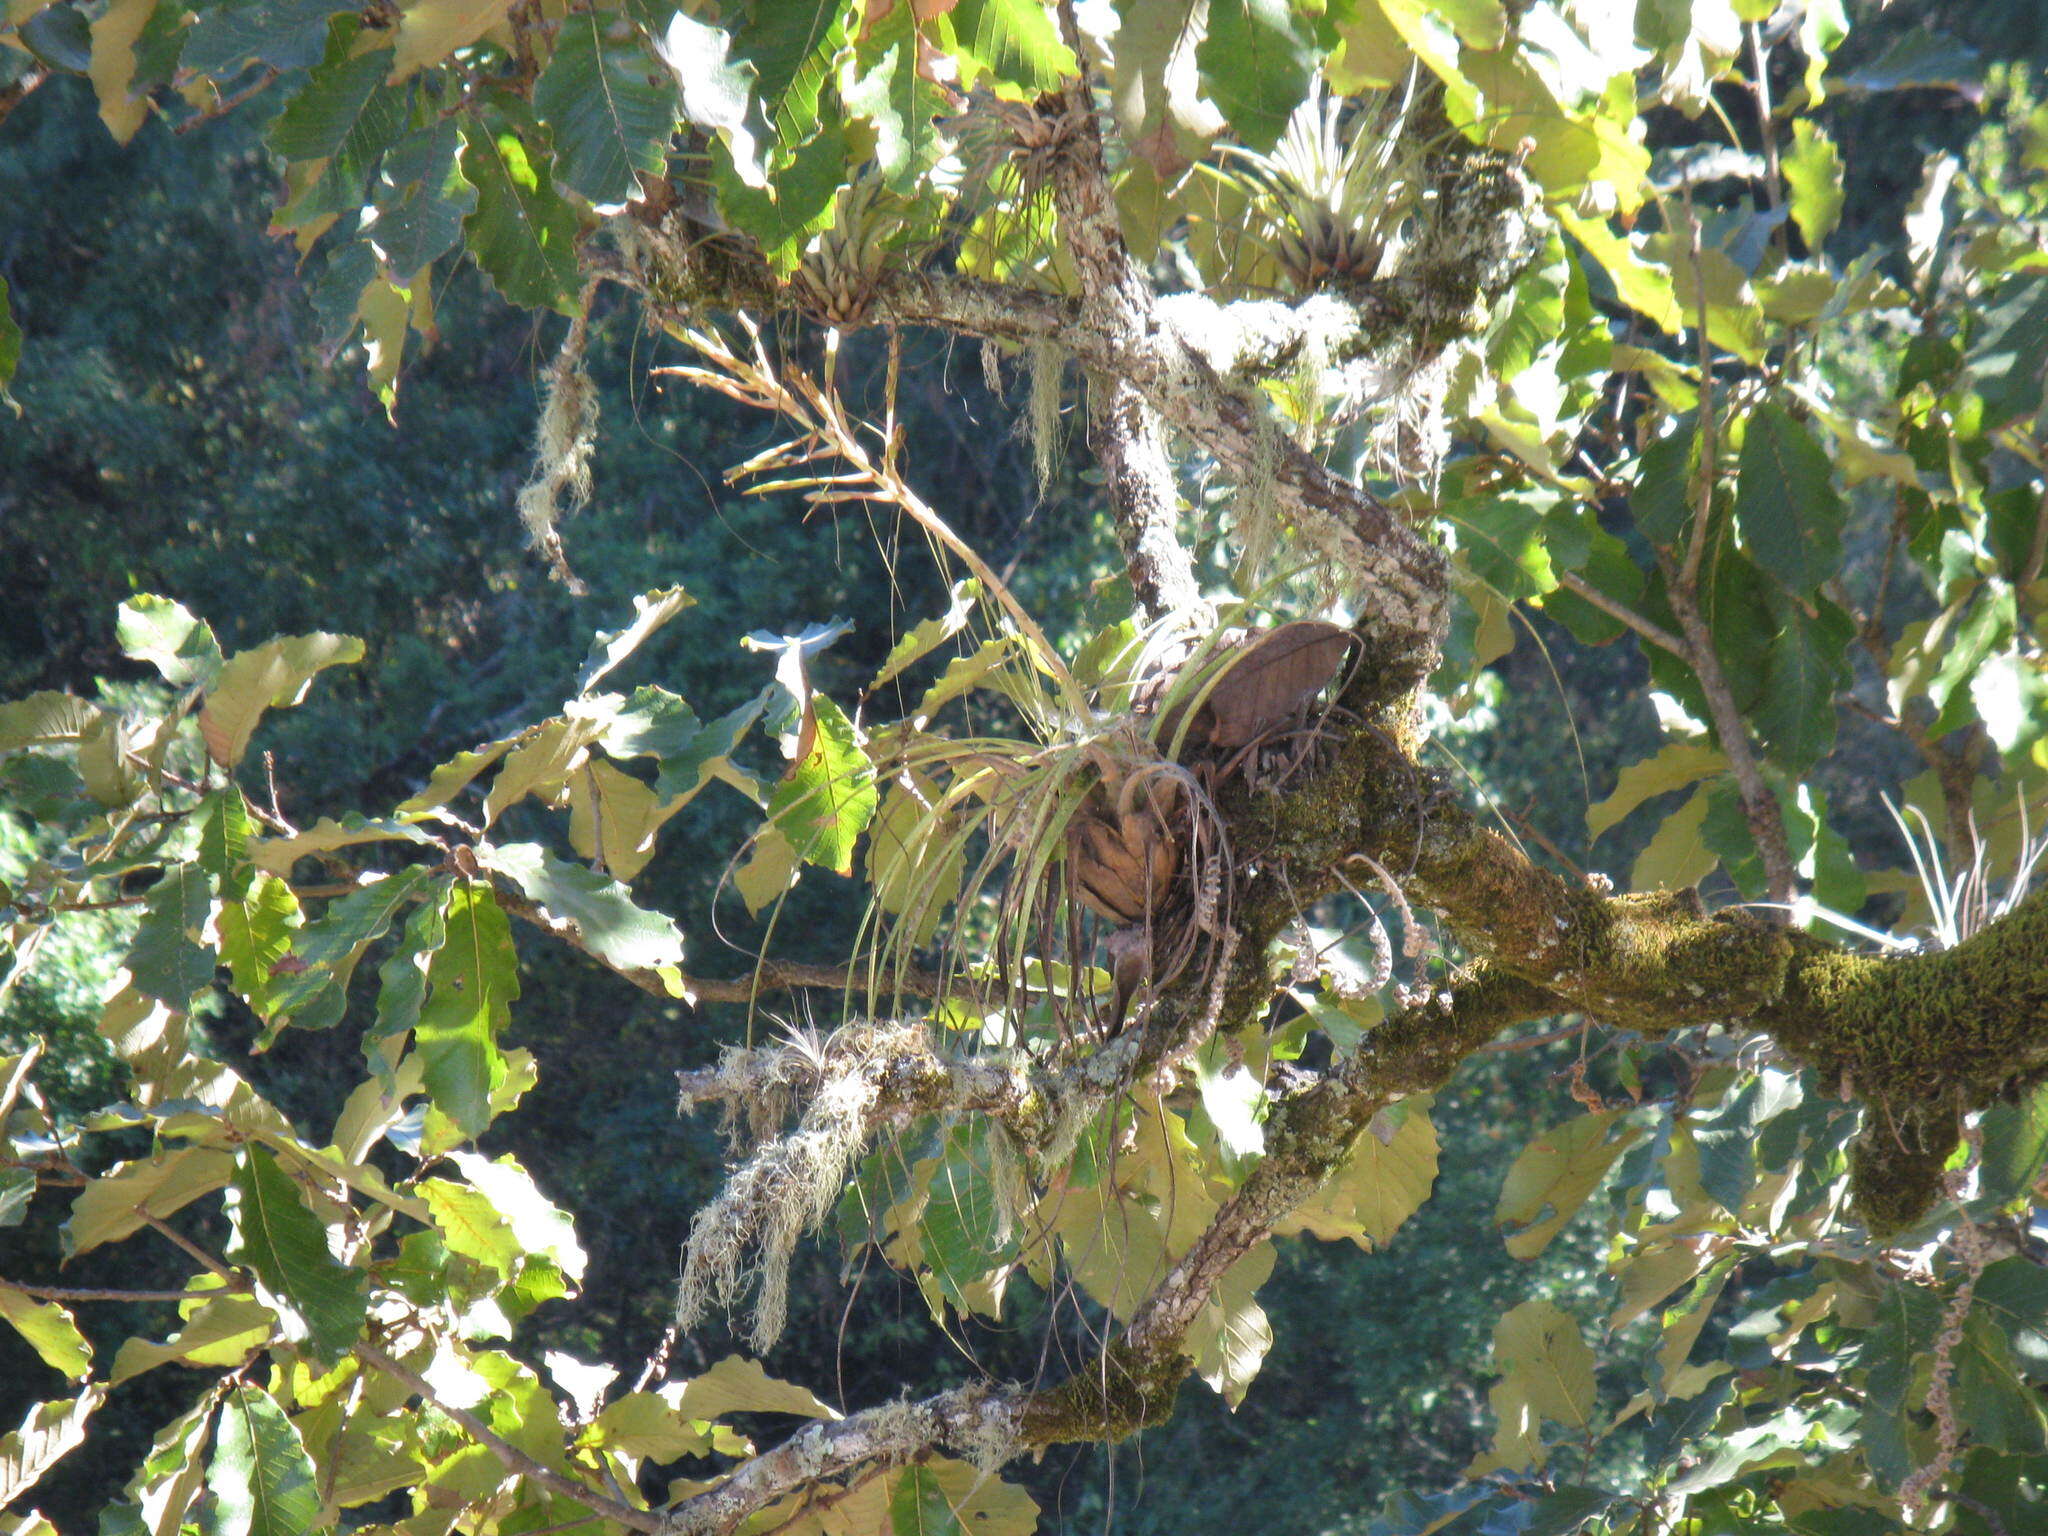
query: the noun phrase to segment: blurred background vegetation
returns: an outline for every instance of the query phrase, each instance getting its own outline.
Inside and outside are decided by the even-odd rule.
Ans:
[[[624,684],[659,680],[708,718],[758,689],[766,662],[737,645],[742,634],[851,615],[858,627],[821,661],[820,683],[849,701],[902,626],[940,609],[944,590],[918,544],[846,508],[836,520],[726,491],[720,473],[772,439],[774,425],[713,397],[655,389],[647,370],[669,358],[624,309],[600,310],[591,370],[603,389],[595,501],[566,531],[585,597],[550,582],[520,539],[511,500],[528,467],[538,376],[561,324],[513,313],[465,269],[436,298],[440,343],[407,371],[393,426],[363,385],[359,358],[329,353],[293,249],[262,229],[274,181],[259,106],[180,138],[151,124],[124,150],[108,142],[84,81],[54,81],[0,125],[0,264],[26,335],[16,418],[0,416],[0,693],[149,685],[113,645],[113,607],[134,592],[165,593],[211,621],[229,651],[284,631],[360,634],[369,653],[267,729],[282,808],[297,822],[401,796],[448,754],[556,708],[595,628],[615,626],[634,592],[681,581],[699,604],[641,652]],[[1577,1044],[1564,1041],[1482,1057],[1437,1102],[1444,1160],[1434,1199],[1381,1255],[1293,1239],[1262,1299],[1275,1321],[1275,1351],[1238,1411],[1191,1384],[1174,1423],[1124,1447],[1056,1455],[1024,1473],[1055,1529],[1177,1532],[1362,1530],[1387,1494],[1445,1483],[1483,1446],[1490,1324],[1527,1295],[1591,1298],[1599,1286],[1590,1215],[1532,1266],[1506,1261],[1491,1219],[1501,1169],[1533,1132],[1562,1117]],[[582,1302],[542,1306],[521,1342],[636,1367],[660,1342],[687,1220],[721,1176],[711,1127],[675,1117],[671,1070],[703,1063],[750,1026],[741,1010],[667,1006],[527,936],[513,1039],[540,1058],[539,1088],[486,1138],[489,1152],[514,1151],[577,1220],[592,1263]],[[1872,0],[1837,68],[1911,54],[1923,88],[1834,98],[1826,110],[1849,167],[1849,209],[1828,256],[1891,258],[1927,153],[1964,150],[2048,62],[2048,9],[2032,0]],[[1029,381],[995,398],[974,350],[914,335],[902,374],[912,477],[1055,629],[1074,631],[1114,548],[1082,450],[1041,497],[1016,423]],[[1521,640],[1444,746],[1515,828],[1582,866],[1627,871],[1626,829],[1588,849],[1583,809],[1655,741],[1643,665],[1631,649],[1587,649],[1547,622]],[[872,1263],[846,1285],[838,1250],[812,1247],[793,1286],[792,1325],[768,1367],[854,1405],[891,1397],[905,1350],[1025,1378],[1085,1355],[1095,1343],[1071,1302],[1028,1295],[1007,1325],[937,1340],[918,1297]],[[111,915],[46,955],[0,1016],[0,1051],[46,1039],[45,1088],[79,1111],[119,1091],[93,1020],[126,932]],[[738,801],[706,795],[669,831],[637,890],[683,924],[699,974],[742,974],[758,933],[718,888],[749,819]],[[99,1455],[74,1458],[38,1497],[63,1530],[83,1531],[191,1384],[170,1367],[130,1384],[103,1415]],[[353,1037],[296,1032],[253,1062],[251,1020],[224,1013],[207,1021],[206,1039],[303,1123],[325,1124],[355,1073]],[[1877,797],[1909,772],[1873,736],[1829,788],[1867,862],[1896,862]],[[0,768],[0,880],[38,849],[35,784]],[[822,878],[801,885],[782,921],[828,947],[859,915]],[[56,1381],[10,1333],[0,1342],[0,1421]],[[148,1256],[122,1244],[72,1267],[70,1284],[131,1285]],[[5,1243],[53,1251],[59,1202],[43,1201]],[[843,365],[853,399],[880,394],[879,351],[864,344]],[[671,1368],[685,1375],[735,1346],[711,1331],[681,1341]],[[1674,115],[1653,125],[1668,149],[1721,130]],[[1833,366],[1852,379],[1878,337],[1844,335]],[[145,1322],[104,1311],[85,1318],[112,1341]]]

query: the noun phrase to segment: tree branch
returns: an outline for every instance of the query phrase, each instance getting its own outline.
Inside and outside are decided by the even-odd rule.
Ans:
[[[1157,413],[1131,380],[1113,374],[1089,379],[1090,443],[1105,473],[1119,539],[1139,603],[1151,617],[1193,613],[1201,598],[1192,563],[1177,535],[1179,496]],[[1106,334],[1142,334],[1154,326],[1155,295],[1125,246],[1094,107],[1092,78],[1085,65],[1061,94],[1057,119],[1040,118],[1061,145],[1053,160],[1052,180],[1059,223],[1080,281],[1082,318],[1088,328]],[[1068,0],[1062,0],[1059,14],[1070,45],[1085,62],[1082,39]]]
[[[1130,385],[1163,423],[1179,429],[1239,482],[1270,483],[1281,515],[1331,560],[1339,582],[1353,589],[1360,609],[1359,631],[1397,696],[1418,684],[1432,666],[1448,621],[1448,577],[1443,552],[1377,496],[1335,475],[1273,425],[1262,399],[1218,370],[1219,360],[1234,374],[1270,340],[1246,316],[1289,318],[1292,335],[1327,323],[1345,307],[1326,295],[1295,305],[1224,306],[1190,294],[1154,305],[1142,327],[1090,323],[1081,301],[942,273],[896,270],[878,279],[867,323],[931,325],[973,336],[1016,342],[1055,342],[1095,375]],[[656,323],[687,329],[700,307],[786,308],[795,302],[764,263],[724,242],[704,240],[693,226],[672,212],[657,226],[626,225],[621,238],[629,262],[611,275],[640,291]],[[1346,354],[1393,342],[1407,319],[1423,324],[1421,307],[1390,304],[1361,320],[1355,306]]]

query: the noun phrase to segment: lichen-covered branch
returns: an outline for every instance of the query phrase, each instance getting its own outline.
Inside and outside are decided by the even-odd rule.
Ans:
[[[1089,441],[1105,474],[1118,535],[1138,602],[1152,618],[1193,613],[1201,597],[1190,557],[1177,536],[1179,494],[1157,412],[1134,382],[1118,375],[1093,377],[1089,387]],[[1155,326],[1152,285],[1132,259],[1124,240],[1094,108],[1092,84],[1085,70],[1059,95],[1057,112],[1037,120],[1054,138],[1052,178],[1059,223],[1081,284],[1081,317],[1090,330],[1112,335],[1140,335]],[[1068,6],[1061,14],[1074,46],[1081,41]]]
[[[1440,1087],[1472,1051],[1512,1024],[1557,1010],[1557,998],[1499,970],[1481,966],[1381,1027],[1343,1067],[1277,1106],[1268,1124],[1268,1154],[1189,1250],[1143,1301],[1123,1338],[1062,1382],[1042,1388],[974,1386],[809,1426],[776,1448],[744,1463],[725,1481],[672,1507],[663,1518],[659,1536],[687,1536],[730,1529],[746,1516],[809,1483],[878,1465],[899,1465],[933,1449],[947,1448],[990,1470],[1015,1457],[1062,1441],[1117,1441],[1170,1415],[1178,1386],[1192,1368],[1180,1347],[1223,1275],[1338,1168],[1379,1109],[1399,1098]]]

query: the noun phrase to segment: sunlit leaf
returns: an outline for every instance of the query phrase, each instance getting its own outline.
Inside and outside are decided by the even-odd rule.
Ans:
[[[520,990],[508,921],[486,886],[464,883],[451,886],[445,904],[445,940],[428,965],[429,995],[421,1009],[414,1035],[422,1062],[424,1087],[434,1103],[461,1131],[474,1136],[493,1119],[492,1095],[505,1078],[506,1064],[496,1039]]]
[[[251,1145],[243,1147],[229,1205],[236,1240],[228,1256],[253,1268],[271,1296],[286,1309],[285,1317],[299,1321],[316,1357],[331,1360],[353,1343],[363,1325],[366,1304],[362,1274],[337,1263],[329,1249],[325,1227],[305,1205],[297,1186],[265,1148]]]
[[[77,1382],[85,1380],[91,1372],[92,1351],[70,1313],[58,1303],[39,1301],[0,1282],[0,1315],[29,1345],[44,1364]]]
[[[314,1468],[296,1430],[269,1393],[247,1384],[232,1388],[223,1399],[214,1454],[206,1478],[217,1505],[213,1530],[220,1536],[303,1536],[319,1524],[320,1500]]]
[[[274,640],[229,658],[207,690],[199,726],[215,763],[230,769],[239,763],[263,714],[272,707],[288,707],[301,701],[316,674],[327,667],[359,661],[363,654],[363,643],[354,637],[316,634]]]

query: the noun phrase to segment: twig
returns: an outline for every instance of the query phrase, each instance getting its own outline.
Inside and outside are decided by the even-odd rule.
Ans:
[[[223,1293],[217,1290],[137,1290],[52,1287],[32,1285],[18,1281],[0,1279],[0,1289],[8,1289],[44,1300],[59,1302],[109,1301],[132,1302],[167,1302],[216,1299]]]
[[[1642,637],[1677,656],[1689,659],[1689,653],[1683,640],[1592,585],[1574,572],[1566,571],[1559,575],[1559,586],[1624,625]]]

